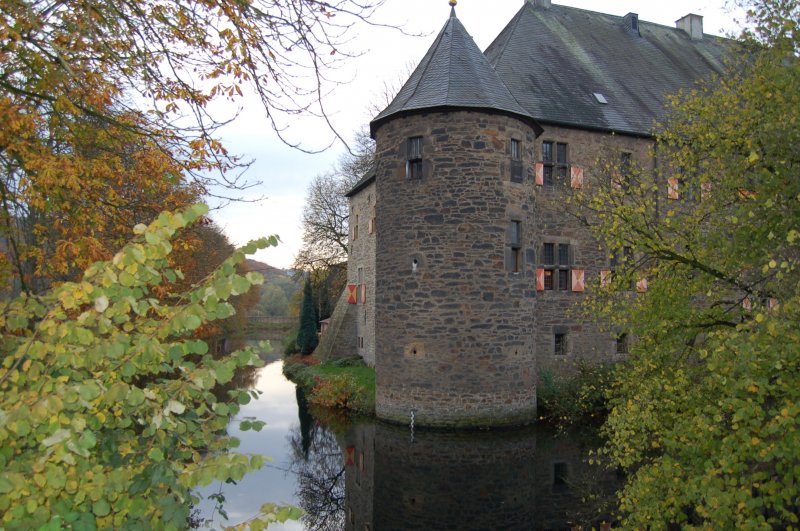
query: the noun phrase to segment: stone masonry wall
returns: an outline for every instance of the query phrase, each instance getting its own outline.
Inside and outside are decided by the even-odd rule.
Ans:
[[[373,182],[350,199],[350,250],[348,258],[348,284],[358,284],[358,302],[354,307],[356,340],[357,350],[353,353],[361,356],[368,365],[375,366],[375,300],[376,274],[375,270],[376,248],[376,232],[375,207],[377,199],[376,187]],[[362,284],[365,285],[362,298]],[[358,278],[360,268],[362,278]],[[357,237],[355,232],[357,226]]]
[[[609,331],[603,331],[576,310],[587,292],[599,286],[600,271],[610,267],[609,252],[594,239],[589,229],[580,223],[567,206],[568,195],[574,194],[568,169],[566,182],[558,183],[553,187],[535,186],[535,211],[534,218],[537,267],[544,267],[543,244],[547,242],[558,244],[569,244],[573,268],[585,270],[586,292],[580,293],[557,289],[537,292],[535,323],[535,345],[537,368],[540,374],[548,373],[558,376],[573,373],[579,364],[594,364],[620,361],[625,355],[617,353],[615,335]],[[608,176],[600,170],[605,162],[617,164],[623,152],[630,153],[632,164],[651,169],[655,163],[651,154],[652,140],[604,133],[545,126],[545,132],[536,140],[535,153],[536,161],[542,161],[542,142],[567,143],[567,163],[584,169],[584,188],[589,192]],[[555,336],[557,332],[566,334],[566,355],[555,355]]]
[[[535,420],[535,358],[534,353],[535,251],[536,243],[533,174],[534,131],[515,118],[468,111],[399,117],[383,125],[376,133],[378,156],[376,221],[377,225],[375,338],[378,346],[376,354],[376,407],[378,417],[407,423],[413,410],[417,424],[445,426],[522,424]],[[407,146],[409,137],[423,136],[423,178],[411,179],[406,176]],[[520,222],[520,272],[509,271],[511,220]],[[520,141],[523,167],[523,182],[511,182],[511,138]]]

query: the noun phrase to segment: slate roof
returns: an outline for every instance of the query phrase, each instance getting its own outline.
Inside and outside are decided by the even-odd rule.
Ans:
[[[380,125],[393,117],[434,110],[446,110],[472,108],[516,116],[531,124],[537,131],[542,131],[529,112],[522,107],[502,81],[456,16],[453,8],[451,15],[425,56],[391,103],[370,123],[370,132],[373,137]]]
[[[734,41],[708,35],[694,42],[683,30],[639,20],[639,32],[632,29],[627,18],[563,6],[537,7],[527,0],[522,8],[484,53],[491,64],[522,106],[539,122],[647,136],[652,133],[654,121],[664,115],[665,95],[690,87],[698,80],[724,71],[726,55],[734,49]],[[600,104],[593,95],[596,91],[604,95],[608,103]]]

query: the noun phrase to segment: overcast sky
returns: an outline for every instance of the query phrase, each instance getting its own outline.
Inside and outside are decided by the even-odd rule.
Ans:
[[[223,131],[223,139],[230,151],[256,159],[247,174],[249,180],[263,182],[260,186],[250,189],[245,195],[250,198],[265,196],[265,200],[249,203],[232,203],[212,214],[234,244],[241,245],[260,236],[278,234],[283,242],[278,248],[260,252],[255,258],[277,267],[288,268],[301,243],[300,219],[306,187],[313,177],[330,169],[345,149],[339,144],[321,154],[309,155],[283,145],[268,125],[259,102],[246,98],[241,116]],[[408,33],[424,34],[420,37],[405,35],[400,31],[363,25],[354,28],[350,50],[364,54],[349,61],[336,73],[337,79],[350,81],[329,96],[326,102],[333,124],[346,139],[352,138],[353,133],[372,119],[368,107],[370,103],[379,101],[385,84],[398,85],[398,78],[418,63],[449,16],[448,0],[389,0],[376,16],[376,21],[403,26]],[[704,16],[704,32],[721,35],[736,30],[737,13],[730,10],[725,0],[674,0],[667,2],[624,0],[605,1],[593,0],[562,0],[554,3],[622,16],[630,12],[637,13],[641,20],[672,26],[676,20],[690,12]],[[523,0],[459,0],[455,12],[482,51],[487,47],[523,4]],[[330,143],[331,133],[320,119],[294,121],[285,135],[293,141],[299,141],[309,148],[319,148]]]

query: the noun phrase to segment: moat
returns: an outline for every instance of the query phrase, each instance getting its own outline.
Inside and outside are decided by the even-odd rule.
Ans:
[[[329,531],[342,529],[364,531],[418,529],[507,530],[569,529],[574,525],[596,526],[612,518],[615,489],[621,485],[616,473],[589,464],[590,453],[599,443],[589,430],[562,433],[542,424],[524,429],[462,432],[419,430],[367,420],[346,421],[333,417],[321,422],[308,409],[302,396],[282,374],[282,361],[274,354],[268,354],[267,364],[254,375],[253,387],[262,393],[259,399],[243,407],[239,417],[255,417],[268,423],[261,432],[240,432],[235,421],[228,430],[242,441],[238,452],[267,454],[272,460],[264,468],[235,485],[217,483],[201,491],[205,495],[222,492],[227,522],[214,509],[214,501],[206,500],[199,506],[201,518],[213,518],[213,527],[236,524],[253,517],[265,501],[300,506],[307,512],[302,521],[270,526],[270,529]]]

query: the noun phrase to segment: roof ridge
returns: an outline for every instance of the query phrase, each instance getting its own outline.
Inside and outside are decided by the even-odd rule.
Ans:
[[[445,25],[445,33],[448,29],[451,31],[449,40],[448,41],[449,45],[449,49],[447,55],[447,59],[448,63],[447,67],[448,77],[447,89],[445,101],[449,100],[451,85],[452,87],[452,67],[453,43],[455,35],[455,32],[451,26],[456,23],[452,21],[455,19],[457,21],[457,17],[452,16],[448,19],[448,23]]]

